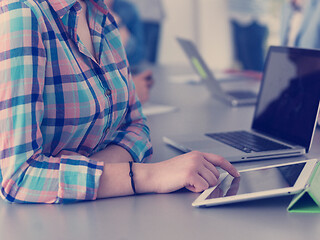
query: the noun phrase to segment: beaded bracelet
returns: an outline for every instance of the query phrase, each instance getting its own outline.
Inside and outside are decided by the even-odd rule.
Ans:
[[[134,194],[138,194],[136,192],[135,185],[133,177],[134,175],[132,169],[133,162],[131,161],[129,161],[129,166],[130,168],[129,175],[131,179],[131,183],[132,189]]]

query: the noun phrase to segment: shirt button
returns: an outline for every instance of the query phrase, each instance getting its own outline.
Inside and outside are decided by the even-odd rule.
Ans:
[[[105,93],[106,96],[110,96],[111,94],[111,90],[106,90]]]

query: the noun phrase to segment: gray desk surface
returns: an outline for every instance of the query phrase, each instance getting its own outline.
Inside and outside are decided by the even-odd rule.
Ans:
[[[1,239],[44,239],[48,240],[65,239],[107,239],[111,240],[138,239],[185,239],[288,239],[292,240],[309,239],[319,239],[320,233],[320,214],[293,214],[286,211],[291,198],[287,197],[269,199],[204,209],[195,208],[190,205],[199,194],[182,190],[171,194],[151,194],[101,200],[96,201],[62,205],[26,205],[10,204],[0,201],[0,233]],[[174,105],[178,107],[178,111],[165,114],[150,116],[149,121],[154,148],[154,161],[160,161],[178,155],[178,151],[165,145],[162,141],[162,136],[173,133],[177,134],[246,128],[250,126],[253,111],[253,107],[232,108],[222,103],[211,99],[203,85],[173,84],[168,82],[168,78],[171,73],[170,68],[158,67],[155,71],[156,83],[152,93],[152,101],[159,103]],[[238,169],[284,162],[320,156],[319,130],[317,130],[311,152],[307,155],[302,157],[235,164]]]

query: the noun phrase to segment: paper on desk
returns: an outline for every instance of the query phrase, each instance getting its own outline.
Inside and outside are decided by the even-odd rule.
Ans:
[[[168,105],[157,104],[151,103],[144,103],[142,107],[142,111],[144,115],[149,116],[153,115],[166,113],[175,111],[176,109],[177,111],[177,107]]]
[[[174,75],[169,77],[169,81],[172,83],[185,84],[197,84],[202,82],[201,78],[198,74],[194,73],[189,73],[191,74]],[[221,82],[226,81],[232,81],[252,78],[243,74],[231,74],[227,72],[223,71],[214,71],[214,76],[216,79],[216,80]]]
[[[169,77],[169,80],[171,83],[186,84],[200,83],[201,81],[201,79],[198,74],[192,73],[191,74],[175,75]]]

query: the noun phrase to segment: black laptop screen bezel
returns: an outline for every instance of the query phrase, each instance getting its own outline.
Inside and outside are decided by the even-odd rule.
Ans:
[[[318,59],[320,64],[320,51],[318,50],[311,49],[293,48],[277,46],[270,46],[266,59],[264,68],[264,72],[258,97],[251,128],[255,131],[271,136],[275,138],[283,140],[290,143],[305,147],[307,153],[310,149],[316,125],[316,122],[319,110],[320,88],[320,84],[315,84],[315,88],[319,88],[317,96],[313,96],[313,99],[318,98],[317,103],[313,100],[312,103],[311,111],[308,111],[305,121],[299,121],[299,123],[303,129],[303,134],[295,129],[291,129],[290,131],[280,129],[276,124],[272,124],[275,126],[270,126],[270,125],[266,118],[262,118],[261,116],[263,112],[261,109],[265,108],[266,102],[270,101],[268,106],[270,106],[271,100],[265,101],[265,99],[269,91],[271,91],[274,89],[266,89],[270,87],[270,81],[274,80],[268,76],[270,71],[272,71],[271,67],[277,66],[277,64],[269,64],[277,59],[272,59],[278,54],[284,54],[288,56],[302,57],[306,57]],[[281,68],[281,62],[278,67]],[[292,80],[290,77],[291,84],[292,86]],[[319,83],[320,81],[320,73],[319,75]],[[301,76],[296,76],[301,79]],[[284,114],[280,117],[285,117]],[[319,67],[319,74],[320,72],[320,65]],[[298,68],[302,66],[297,66]]]

